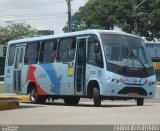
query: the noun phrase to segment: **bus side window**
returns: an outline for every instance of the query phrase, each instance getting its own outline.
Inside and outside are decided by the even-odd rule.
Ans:
[[[26,51],[24,61],[25,64],[36,64],[38,61],[39,52],[40,42],[31,42],[33,43],[28,43],[26,47]]]
[[[16,46],[14,45],[10,45],[9,50],[9,55],[8,62],[8,66],[12,66],[14,61],[15,51],[16,47],[15,49]]]
[[[88,53],[87,58],[87,62],[90,64],[95,65],[101,68],[103,68],[103,60],[102,53],[99,42],[89,42],[88,45],[88,52],[87,50]],[[95,50],[95,46],[97,48],[98,46],[98,50],[96,52]]]
[[[40,45],[40,51],[39,58],[39,62],[43,62],[44,53],[45,47],[45,42],[43,40]]]
[[[74,60],[75,54],[76,43],[76,39],[74,38],[66,38],[68,39],[63,39],[59,41],[59,46],[57,56],[57,61],[62,62],[69,62]]]
[[[41,42],[41,46],[40,55],[39,62],[42,63],[53,63],[55,61],[56,57],[57,44],[56,40],[49,40]]]

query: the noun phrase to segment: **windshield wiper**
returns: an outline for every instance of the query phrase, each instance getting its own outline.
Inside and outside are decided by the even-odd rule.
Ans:
[[[133,49],[131,49],[125,44],[123,45],[127,48],[128,52],[128,57],[130,60],[131,58],[133,62],[134,60],[134,59],[138,61],[143,67],[145,74],[146,72],[146,67],[143,63],[142,60],[140,60],[137,56],[136,58],[132,50]],[[125,66],[124,65],[123,70],[125,70],[129,67]],[[133,63],[133,68],[134,66],[134,61]]]
[[[146,67],[143,63],[142,60],[141,60],[137,57],[135,57],[133,51],[129,48],[128,47],[129,53],[129,57],[134,59],[138,61],[143,67],[145,74],[146,72]]]

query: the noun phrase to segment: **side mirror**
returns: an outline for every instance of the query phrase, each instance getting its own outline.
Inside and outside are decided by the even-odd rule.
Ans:
[[[97,43],[98,42],[98,38],[94,35],[91,35],[88,42],[91,43]]]
[[[94,53],[97,54],[98,54],[100,49],[99,48],[99,43],[95,43],[94,46]]]

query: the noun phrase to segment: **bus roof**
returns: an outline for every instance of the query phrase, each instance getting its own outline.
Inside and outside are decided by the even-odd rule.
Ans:
[[[22,39],[14,40],[9,41],[8,44],[22,43],[26,42],[30,42],[35,41],[42,40],[46,39],[44,40],[58,38],[69,37],[79,35],[93,34],[97,34],[98,35],[100,33],[112,34],[116,34],[130,36],[140,38],[140,37],[135,35],[123,32],[111,30],[100,30],[94,29],[90,29],[88,30],[80,31],[67,33],[57,34],[53,35],[43,36],[38,37],[37,35],[37,37],[27,38]]]

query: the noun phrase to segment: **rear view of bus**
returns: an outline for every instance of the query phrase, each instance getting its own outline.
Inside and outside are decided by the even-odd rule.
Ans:
[[[155,73],[153,67],[153,65],[147,51],[144,43],[142,39],[138,37],[131,35],[120,34],[120,35],[116,34],[112,34],[100,33],[100,36],[102,43],[105,57],[106,65],[105,81],[103,87],[108,87],[103,89],[104,99],[119,99],[123,100],[134,99],[137,101],[137,105],[139,105],[139,106],[144,104],[144,98],[150,98],[154,97],[155,93],[156,85],[156,80]],[[97,104],[98,106],[98,101]]]

